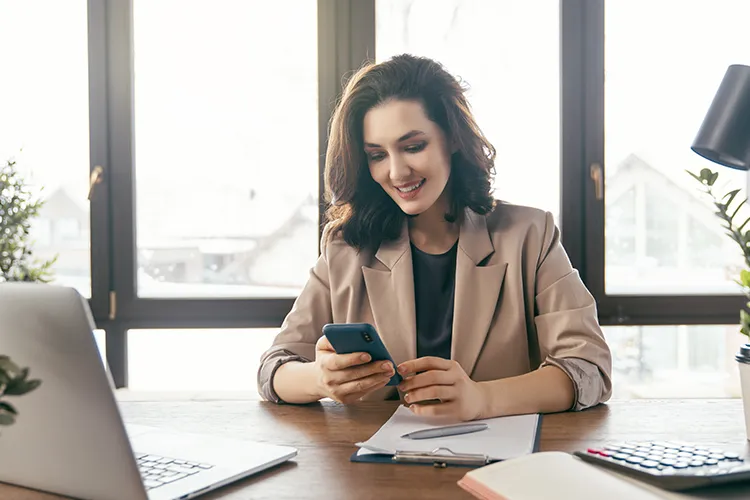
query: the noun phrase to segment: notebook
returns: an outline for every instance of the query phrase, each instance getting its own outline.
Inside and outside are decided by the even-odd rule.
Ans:
[[[414,440],[400,437],[406,433],[456,423],[442,419],[417,416],[404,406],[400,406],[389,420],[367,441],[356,443],[359,448],[358,452],[352,457],[352,461],[435,463],[446,465],[471,465],[475,466],[530,454],[538,449],[541,415],[531,414],[492,418],[473,421],[487,423],[488,429],[476,433],[419,440]]]
[[[710,491],[676,493],[667,491],[626,476],[586,463],[574,456],[563,452],[542,452],[490,465],[469,471],[458,483],[460,487],[481,500],[539,500],[553,498],[557,500],[575,500],[593,498],[605,498],[609,500],[649,500],[744,499],[748,498],[748,488],[714,489]]]

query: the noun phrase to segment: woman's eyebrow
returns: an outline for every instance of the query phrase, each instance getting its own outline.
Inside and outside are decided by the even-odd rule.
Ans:
[[[396,142],[403,142],[416,136],[425,134],[424,132],[419,130],[412,130],[399,138]],[[367,143],[364,144],[366,147],[377,148],[383,147],[381,145],[372,143]]]

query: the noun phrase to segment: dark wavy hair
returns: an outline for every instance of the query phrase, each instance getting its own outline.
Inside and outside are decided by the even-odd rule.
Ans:
[[[451,158],[451,171],[447,189],[450,189],[451,208],[445,217],[448,222],[455,222],[466,206],[478,214],[486,214],[494,210],[495,202],[492,195],[491,182],[494,172],[495,149],[483,135],[472,115],[462,84],[439,64],[431,59],[404,54],[378,64],[367,64],[353,75],[347,83],[330,121],[325,171],[325,201],[329,204],[326,214],[329,225],[326,237],[326,243],[339,233],[348,244],[358,250],[376,251],[382,242],[397,239],[400,235],[406,215],[377,182],[372,179],[363,143],[363,123],[365,114],[372,108],[392,99],[420,102],[424,107],[427,117],[441,128],[449,145],[456,149]]]

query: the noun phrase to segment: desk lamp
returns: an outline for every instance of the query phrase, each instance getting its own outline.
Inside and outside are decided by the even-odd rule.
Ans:
[[[694,152],[718,164],[738,170],[750,170],[750,66],[744,65],[729,66],[691,147]],[[750,343],[744,343],[734,358],[738,361],[746,427],[746,436],[750,440]],[[750,192],[750,178],[748,184]]]

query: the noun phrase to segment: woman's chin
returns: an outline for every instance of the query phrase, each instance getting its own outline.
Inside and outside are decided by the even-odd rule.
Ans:
[[[423,203],[416,202],[406,203],[401,200],[398,204],[400,208],[406,215],[411,216],[418,216],[426,211],[428,207],[423,206]]]

